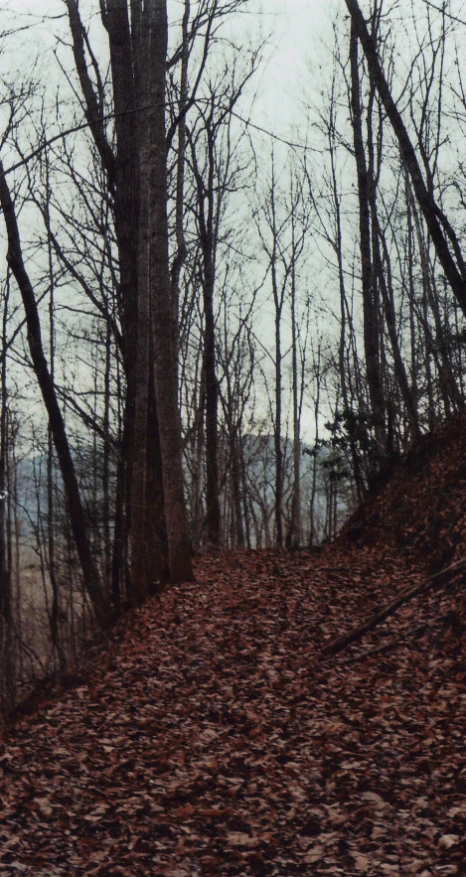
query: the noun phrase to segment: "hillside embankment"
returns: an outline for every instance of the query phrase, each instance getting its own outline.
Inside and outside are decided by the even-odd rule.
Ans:
[[[466,553],[466,414],[461,414],[440,425],[431,433],[421,438],[395,465],[387,484],[370,496],[344,526],[341,538],[342,545],[347,541],[362,545],[398,550],[409,563],[423,563],[432,573],[460,560]]]

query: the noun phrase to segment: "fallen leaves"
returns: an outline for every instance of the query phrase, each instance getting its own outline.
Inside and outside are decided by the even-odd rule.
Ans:
[[[100,670],[36,714],[20,720],[0,746],[0,875],[130,877],[278,877],[298,875],[341,875],[345,877],[460,874],[466,857],[465,658],[463,642],[437,620],[449,613],[448,594],[421,596],[351,649],[350,656],[362,659],[348,666],[345,655],[322,659],[325,643],[363,620],[401,588],[423,580],[421,571],[407,569],[394,555],[332,547],[318,555],[254,552],[204,557],[198,564],[197,583],[175,587],[141,609],[114,636]],[[366,657],[360,651],[388,642],[394,631],[406,634],[395,650]],[[422,634],[410,641],[410,629],[424,625]]]

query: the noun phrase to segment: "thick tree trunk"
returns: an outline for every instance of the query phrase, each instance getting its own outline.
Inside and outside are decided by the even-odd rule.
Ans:
[[[149,399],[149,370],[153,372],[149,341],[151,333],[149,306],[149,235],[148,228],[149,195],[140,183],[140,161],[144,162],[143,140],[147,140],[144,110],[147,99],[147,58],[150,52],[149,11],[138,2],[131,5],[131,24],[128,15],[128,5],[117,0],[107,0],[101,3],[102,22],[108,33],[115,119],[116,153],[107,140],[102,116],[103,84],[94,64],[92,79],[87,66],[85,31],[80,17],[78,0],[67,0],[75,62],[82,90],[86,115],[107,176],[109,189],[113,201],[119,272],[118,309],[121,326],[122,350],[126,382],[123,433],[119,460],[112,570],[112,588],[115,607],[119,606],[122,571],[128,569],[127,557],[128,539],[131,546],[131,577],[126,581],[130,602],[140,602],[151,583],[160,577],[165,566],[163,511],[159,504],[163,501],[161,463],[152,435],[158,431],[156,406]],[[139,241],[139,229],[145,229],[145,240]],[[140,204],[141,193],[145,203]]]
[[[158,537],[165,527],[157,531],[157,521],[163,520],[163,491],[158,489],[162,477],[154,477],[155,470],[161,475],[161,464],[159,451],[157,413],[153,384],[154,372],[150,296],[150,229],[152,208],[150,185],[150,173],[151,167],[149,133],[147,126],[141,124],[139,135],[139,211],[137,325],[137,345],[135,353],[134,408],[134,419],[131,482],[131,577],[130,600],[132,605],[139,605],[165,573],[164,565]],[[146,12],[143,16],[140,49],[141,59],[139,81],[141,100],[145,106],[149,101],[149,66],[143,59],[150,57],[151,44]]]
[[[22,298],[25,312],[29,347],[34,369],[48,414],[50,426],[62,476],[74,539],[82,570],[85,586],[90,598],[97,620],[102,627],[109,623],[109,605],[107,597],[102,590],[99,573],[93,558],[86,528],[84,512],[74,466],[70,451],[62,413],[59,407],[53,382],[47,364],[43,348],[39,315],[34,293],[29,277],[24,266],[19,233],[14,207],[5,177],[2,163],[0,161],[0,201],[4,217],[8,241],[8,262],[18,285]]]
[[[150,106],[145,112],[150,141],[150,181],[151,203],[150,252],[150,278],[152,321],[154,344],[155,385],[158,410],[170,574],[171,582],[192,580],[191,548],[189,538],[185,505],[182,463],[181,424],[178,400],[177,361],[177,315],[171,299],[168,246],[166,127],[165,118],[166,59],[168,26],[166,0],[149,0],[151,36],[150,79]]]
[[[150,572],[148,579],[150,593],[156,592],[160,584],[166,582],[169,577],[169,566],[168,549],[163,482],[161,475],[162,469],[158,414],[154,381],[154,362],[153,341],[151,337],[149,367],[149,377],[147,433],[146,519],[145,549],[147,560],[147,567]]]
[[[145,565],[144,523],[137,514],[145,510],[147,403],[148,344],[149,330],[140,312],[141,278],[140,247],[139,236],[141,221],[140,191],[139,184],[140,139],[143,124],[140,112],[134,112],[143,96],[137,92],[141,82],[136,82],[136,56],[143,38],[141,31],[135,36],[134,45],[131,36],[127,5],[115,0],[108,0],[102,7],[102,18],[109,40],[116,137],[114,214],[118,254],[119,280],[118,303],[123,339],[123,354],[126,382],[124,441],[121,446],[123,490],[122,498],[120,545],[116,546],[121,575],[128,547],[128,537],[131,548],[131,572],[127,584],[129,601],[134,604],[141,601],[148,592],[141,578],[146,576]],[[145,353],[147,357],[145,378],[140,374]],[[141,413],[141,395],[145,402],[145,409]]]
[[[149,227],[150,199],[148,187],[144,184],[148,177],[146,166],[148,155],[148,144],[140,148],[140,166],[141,188],[139,224],[139,240],[137,340],[134,386],[135,390],[131,484],[131,591],[129,597],[131,605],[141,604],[148,593],[151,576],[147,561],[147,554],[145,542],[147,511],[147,460],[148,414],[151,321],[149,298]]]

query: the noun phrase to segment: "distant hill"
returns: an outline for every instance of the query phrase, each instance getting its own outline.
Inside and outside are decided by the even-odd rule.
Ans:
[[[258,520],[266,508],[272,516],[275,494],[275,452],[274,437],[269,434],[246,434],[243,438],[243,450],[245,462],[247,488],[250,492],[250,504]],[[24,538],[28,538],[31,532],[37,529],[39,521],[39,509],[44,513],[47,507],[47,458],[45,454],[37,454],[18,461],[16,471],[16,490],[17,510]],[[322,537],[326,515],[328,488],[328,470],[326,463],[332,455],[331,449],[321,446],[317,452],[317,466],[314,505],[314,536],[318,539]],[[313,487],[314,447],[304,441],[301,445],[300,468],[301,495],[303,521],[308,519],[310,502]],[[287,436],[282,441],[283,465],[284,469],[283,500],[285,518],[289,514],[293,486],[293,444]],[[92,502],[92,496],[95,488],[92,482],[92,465],[82,466],[83,455],[87,452],[92,460],[93,449],[81,448],[77,472],[84,500],[88,499]],[[337,504],[339,521],[343,521],[347,515],[348,503],[345,479],[338,486]],[[55,490],[62,496],[62,481],[58,466],[55,461],[53,475]],[[189,471],[186,467],[187,484],[189,480]]]

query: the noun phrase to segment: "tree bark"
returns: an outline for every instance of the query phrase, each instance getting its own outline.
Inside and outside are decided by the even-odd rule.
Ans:
[[[203,268],[204,338],[203,375],[205,384],[206,420],[205,436],[206,440],[206,532],[208,543],[218,547],[220,539],[220,514],[218,464],[218,385],[216,371],[214,300],[215,277],[214,206],[214,147],[212,130],[207,129],[208,145],[208,179],[206,189],[198,174],[199,218]],[[207,217],[205,213],[204,198],[207,202]]]
[[[150,237],[150,284],[152,321],[154,344],[154,364],[155,384],[158,412],[170,573],[170,580],[174,582],[193,579],[190,544],[185,505],[182,463],[181,422],[178,399],[177,362],[177,317],[171,296],[168,244],[166,123],[165,116],[167,39],[168,29],[166,0],[149,0],[151,37],[150,68],[150,106],[146,111],[146,120],[149,136],[151,212]]]
[[[206,505],[205,524],[206,539],[209,545],[219,546],[221,520],[219,496],[218,451],[218,388],[216,354],[215,344],[216,338],[214,304],[216,247],[218,242],[218,230],[216,219],[215,190],[219,188],[219,181],[215,179],[215,140],[216,132],[213,118],[214,110],[213,104],[211,110],[204,122],[207,143],[206,148],[206,163],[207,177],[205,181],[199,168],[195,140],[190,136],[192,164],[197,190],[197,214],[202,262],[202,285],[204,312],[202,377],[205,390]]]
[[[3,309],[1,338],[2,344],[2,353],[0,357],[0,659],[1,663],[0,686],[0,709],[4,707],[9,708],[13,705],[15,697],[15,655],[13,621],[12,565],[11,560],[11,533],[9,525],[8,476],[9,436],[7,374],[7,336],[9,293],[9,284],[3,289],[2,300]]]
[[[302,533],[301,514],[301,455],[300,432],[300,407],[298,393],[297,331],[296,312],[296,267],[294,259],[295,242],[294,237],[294,217],[292,217],[292,237],[293,262],[291,272],[291,307],[292,359],[292,396],[293,418],[293,489],[289,541],[290,547],[299,548],[301,544]]]
[[[276,184],[274,156],[272,152],[272,174],[270,192],[270,217],[269,224],[272,237],[272,243],[269,255],[270,263],[272,292],[274,304],[274,364],[275,380],[274,385],[275,405],[274,440],[275,462],[275,491],[274,510],[276,547],[281,548],[283,544],[283,459],[282,436],[282,340],[281,336],[285,283],[279,288],[277,263],[279,246],[279,230],[277,226],[276,197]]]
[[[122,351],[126,383],[124,409],[124,423],[118,470],[112,570],[112,589],[115,608],[119,608],[122,571],[128,569],[127,557],[128,541],[131,547],[131,575],[125,577],[130,602],[141,602],[150,584],[161,576],[165,567],[163,503],[161,463],[158,442],[151,439],[158,431],[156,405],[150,401],[149,372],[153,373],[149,300],[149,233],[147,225],[150,208],[149,194],[140,183],[140,164],[145,162],[144,145],[147,141],[144,110],[147,100],[147,57],[150,52],[149,11],[138,2],[131,5],[131,23],[128,14],[128,5],[117,0],[101,0],[101,18],[108,35],[112,76],[116,145],[115,154],[107,140],[99,106],[99,96],[102,85],[95,61],[89,49],[79,11],[79,0],[67,0],[75,63],[82,90],[86,115],[107,176],[112,197],[118,256],[119,276],[117,302],[121,328]],[[87,64],[89,58],[95,75],[91,78]]]

